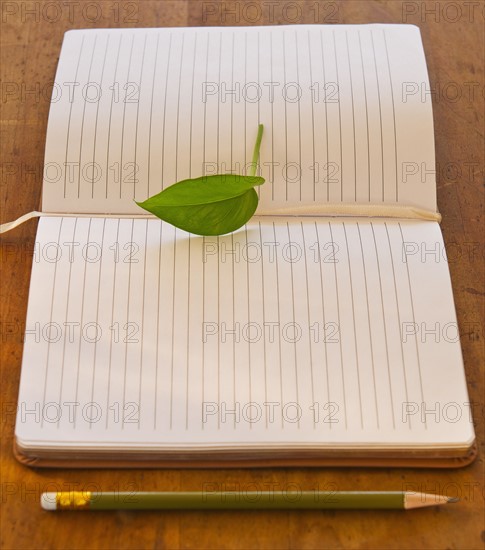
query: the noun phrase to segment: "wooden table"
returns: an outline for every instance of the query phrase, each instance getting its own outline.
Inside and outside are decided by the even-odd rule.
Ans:
[[[442,226],[451,257],[450,266],[470,396],[473,402],[480,455],[476,462],[464,470],[280,469],[219,471],[201,470],[119,471],[33,470],[19,465],[11,453],[22,350],[21,332],[25,319],[36,222],[31,221],[0,239],[2,278],[1,314],[2,404],[1,528],[2,548],[422,548],[483,548],[485,542],[484,509],[484,416],[483,412],[484,378],[484,256],[483,197],[484,169],[484,1],[467,2],[335,1],[194,1],[182,0],[42,2],[2,1],[2,172],[1,187],[2,223],[38,208],[41,190],[43,155],[50,93],[63,34],[67,29],[89,27],[134,27],[308,23],[412,23],[421,27],[433,90],[439,208],[443,215]],[[461,496],[460,504],[411,512],[210,512],[50,514],[39,509],[39,493],[46,490],[98,488],[104,490],[198,490],[208,481],[222,488],[290,488],[297,484],[301,488],[382,490],[411,489]]]

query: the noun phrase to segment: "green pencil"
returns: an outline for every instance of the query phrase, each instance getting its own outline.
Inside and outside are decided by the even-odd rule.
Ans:
[[[205,491],[187,492],[60,492],[42,493],[41,498],[41,506],[46,510],[89,510],[93,511],[104,510],[195,510],[206,509],[210,510],[239,509],[362,509],[410,509],[458,502],[457,498],[431,494],[398,491],[384,492],[377,491],[363,492],[352,491],[348,492],[328,492],[316,491],[266,491],[244,492]]]

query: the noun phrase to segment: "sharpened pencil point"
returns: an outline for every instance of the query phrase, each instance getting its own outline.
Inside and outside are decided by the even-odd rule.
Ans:
[[[447,500],[448,503],[455,503],[459,502],[460,499],[457,497],[448,497]]]

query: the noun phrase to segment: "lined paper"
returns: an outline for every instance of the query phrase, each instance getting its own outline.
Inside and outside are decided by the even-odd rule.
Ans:
[[[422,89],[430,86],[418,28],[410,25],[294,25],[273,27],[225,28],[74,30],[65,35],[56,77],[56,94],[50,110],[45,159],[43,210],[53,212],[128,214],[141,212],[132,199],[141,201],[182,179],[214,173],[247,173],[259,122],[265,125],[260,161],[260,173],[267,180],[260,192],[260,211],[325,203],[368,203],[403,204],[436,211],[432,113],[430,101],[423,101]]]
[[[188,234],[158,220],[48,217],[40,219],[32,275],[16,429],[18,442],[31,446],[154,449],[181,447],[216,448],[301,446],[305,447],[462,445],[473,437],[473,427],[466,412],[467,394],[459,342],[449,325],[456,324],[446,259],[421,252],[444,247],[439,227],[434,222],[298,219],[255,217],[246,227],[228,236],[204,238]],[[443,420],[443,406],[459,403],[462,417],[452,422]],[[442,412],[422,415],[417,411],[438,409]]]

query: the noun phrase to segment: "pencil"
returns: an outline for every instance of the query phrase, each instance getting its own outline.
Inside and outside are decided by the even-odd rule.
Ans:
[[[328,492],[316,491],[296,491],[292,492],[282,491],[229,492],[219,491],[173,492],[51,492],[41,494],[41,505],[43,509],[51,511],[60,510],[89,510],[93,511],[110,510],[194,510],[206,509],[210,510],[237,509],[393,509],[405,510],[457,502],[457,498],[432,494],[396,491],[388,492],[373,491],[369,492]]]

